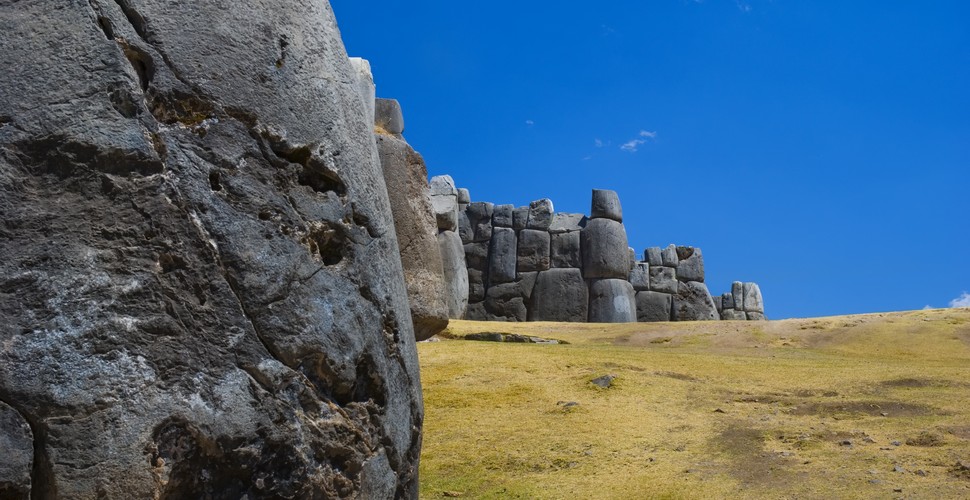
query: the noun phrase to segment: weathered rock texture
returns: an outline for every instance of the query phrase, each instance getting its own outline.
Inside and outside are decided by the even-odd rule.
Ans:
[[[328,2],[303,0],[214,2],[21,0],[0,9],[0,206],[0,474],[10,497],[29,487],[31,498],[415,498],[423,413],[416,353],[399,250],[372,129]],[[23,480],[25,440],[31,440],[30,482]]]

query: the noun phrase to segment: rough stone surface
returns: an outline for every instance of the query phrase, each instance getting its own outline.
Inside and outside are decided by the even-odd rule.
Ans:
[[[734,309],[743,310],[744,299],[743,288],[743,283],[737,281],[732,283],[731,293],[733,297],[734,301]]]
[[[531,202],[529,206],[528,217],[526,227],[529,229],[548,231],[551,225],[554,212],[553,202],[547,198]]]
[[[662,255],[662,251],[660,247],[648,247],[644,252],[644,260],[652,266],[659,266],[663,265]]]
[[[527,311],[523,291],[519,283],[514,282],[495,285],[489,287],[486,294],[485,307],[487,319],[491,321],[512,321],[523,322],[527,320]]]
[[[386,184],[397,237],[401,251],[401,258],[416,341],[424,340],[443,330],[448,324],[448,309],[445,292],[446,288],[441,257],[436,238],[436,223],[431,211],[426,167],[423,158],[404,141],[393,137],[377,135],[377,143],[383,174]]]
[[[734,299],[734,295],[731,293],[726,293],[721,296],[722,304],[722,309],[736,309],[736,304]]]
[[[513,210],[513,229],[519,231],[526,228],[528,223],[529,215],[529,207],[518,207]]]
[[[489,242],[480,242],[476,243],[466,243],[464,247],[466,266],[471,269],[475,269],[485,272],[488,268],[488,262]]]
[[[531,307],[529,313],[529,321],[537,321],[586,322],[588,318],[588,310],[589,298],[586,284],[579,269],[553,269],[539,273],[532,294]]]
[[[491,239],[492,233],[492,220],[494,204],[485,202],[475,202],[469,204],[465,212],[472,230],[472,242],[485,242]]]
[[[622,279],[600,279],[591,281],[589,292],[589,322],[602,323],[621,323],[637,321],[637,312],[634,289],[630,283]],[[600,220],[614,221],[607,219],[593,219],[590,223]]]
[[[767,320],[766,316],[760,312],[749,312],[745,313],[746,319],[750,321],[762,321]]]
[[[637,262],[631,272],[628,280],[636,291],[645,291],[650,290],[650,267],[648,263],[642,262]]]
[[[430,189],[432,208],[436,218],[438,230],[446,231],[458,231],[458,213],[457,190],[451,177],[447,175],[433,177],[430,182]]]
[[[580,268],[582,264],[581,243],[581,232],[569,232],[565,233],[551,234],[550,239],[550,251],[551,267],[556,268]]]
[[[717,320],[719,316],[709,292],[705,284],[698,282],[680,282],[678,292],[673,298],[673,306],[672,319],[675,321],[690,321]]]
[[[664,266],[676,268],[679,264],[679,260],[676,248],[678,248],[672,244],[667,247],[663,248],[661,252],[662,261],[662,265]]]
[[[431,178],[429,182],[431,195],[455,196],[457,201],[458,192],[453,178],[449,175],[439,175]]]
[[[550,268],[550,234],[545,231],[526,229],[518,233],[517,260],[517,272],[543,271]]]
[[[446,301],[449,317],[453,319],[461,319],[468,302],[469,290],[468,276],[464,248],[457,233],[453,231],[442,231],[437,237],[446,284]]]
[[[762,296],[759,285],[755,283],[743,283],[743,308],[745,312],[749,313],[753,312],[758,313],[764,313],[764,305]]]
[[[734,309],[723,309],[720,314],[721,320],[731,320],[744,321],[747,319],[745,313],[742,311],[738,311]]]
[[[675,268],[663,266],[652,266],[649,268],[650,278],[650,290],[671,294],[676,294],[679,289]]]
[[[481,302],[471,303],[467,306],[464,318],[465,320],[476,321],[488,321],[488,316],[485,309],[484,301]]]
[[[462,242],[464,244],[470,243],[474,241],[474,230],[467,214],[467,205],[462,209],[460,203],[457,215],[457,231]]]
[[[669,294],[650,291],[642,291],[636,293],[636,299],[637,321],[642,322],[655,322],[670,321],[673,301],[673,296]]]
[[[28,423],[14,408],[0,402],[0,498],[7,499],[25,499],[30,499],[34,450],[34,438]]]
[[[504,205],[498,205],[494,207],[492,223],[494,227],[500,227],[513,228],[513,212],[514,208],[513,205],[506,204]]]
[[[525,299],[527,304],[531,298],[539,272],[521,272],[517,274],[516,281],[519,283],[523,298]]]
[[[555,234],[575,232],[579,232],[585,227],[588,220],[586,216],[581,214],[556,212],[553,216],[553,220],[549,228],[550,233]]]
[[[712,299],[715,306],[716,311],[720,314],[722,310],[723,306],[723,299],[721,295],[712,295]]]
[[[370,64],[368,60],[357,57],[351,57],[349,60],[355,76],[358,89],[358,94],[363,101],[365,112],[365,119],[369,125],[373,125],[376,114],[376,88]]]
[[[586,279],[617,278],[624,279],[628,278],[630,270],[629,261],[629,253],[626,232],[622,224],[610,219],[590,219],[581,234],[581,249],[583,260],[583,271]]]
[[[401,135],[404,131],[404,121],[400,103],[395,99],[378,98],[375,102],[375,125],[394,135]]]
[[[704,282],[704,266],[702,253],[700,248],[682,246],[677,248],[678,259],[677,272],[677,278],[681,281],[689,281]]]
[[[623,222],[622,210],[618,195],[615,191],[594,189],[592,192],[592,198],[590,215],[590,219],[605,218],[619,222]]]
[[[494,228],[492,237],[490,241],[489,253],[488,279],[490,284],[496,284],[514,281],[516,274],[516,262],[517,240],[516,235],[514,230],[507,228]]]
[[[173,2],[154,0],[110,2],[6,2],[0,13],[0,47],[5,61],[0,76],[0,346],[0,399],[33,427],[32,498],[417,498],[417,475],[423,413],[416,352],[399,249],[372,128],[327,1]],[[14,463],[4,448],[0,462]]]
[[[456,198],[458,203],[466,205],[471,203],[471,198],[469,190],[466,188],[457,188]]]
[[[486,287],[485,273],[483,271],[469,267],[467,270],[468,275],[469,291],[468,298],[469,302],[479,302],[484,300]]]

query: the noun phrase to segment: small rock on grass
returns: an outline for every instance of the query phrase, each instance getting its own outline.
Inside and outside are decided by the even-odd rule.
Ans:
[[[611,387],[614,379],[615,381],[616,375],[608,374],[591,380],[591,383],[597,386],[605,389]]]

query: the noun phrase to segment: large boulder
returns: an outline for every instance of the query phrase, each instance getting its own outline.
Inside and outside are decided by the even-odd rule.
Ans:
[[[349,59],[358,87],[358,92],[364,104],[365,114],[365,119],[369,125],[373,125],[376,115],[376,88],[370,64],[368,60],[357,57],[351,57]]]
[[[611,190],[604,190],[594,189],[592,192],[590,219],[605,218],[617,221],[622,223],[622,208],[617,193]]]
[[[550,268],[550,234],[544,231],[525,229],[518,234],[517,251],[517,272],[543,271]]]
[[[651,291],[641,291],[636,293],[636,299],[637,321],[642,322],[657,322],[670,321],[673,301],[673,296],[669,294]]]
[[[404,130],[404,121],[401,107],[399,103],[396,99],[391,99],[377,98],[375,101],[375,125],[390,134],[400,136]]]
[[[581,248],[584,277],[588,279],[615,278],[624,279],[628,278],[630,270],[630,258],[626,232],[622,224],[610,219],[590,219],[581,234]]]
[[[513,228],[513,212],[514,208],[513,205],[507,204],[495,206],[493,210],[492,223],[494,227],[498,227]]]
[[[676,269],[677,279],[681,281],[689,281],[704,282],[704,266],[702,253],[700,248],[680,246],[677,249],[678,260]]]
[[[18,411],[0,401],[0,449],[2,453],[0,457],[0,498],[9,499],[21,499],[25,500],[31,498],[33,461],[34,457],[34,437],[28,423]]]
[[[390,136],[376,135],[379,154],[384,178],[387,185],[395,231],[399,243],[412,320],[416,340],[425,340],[447,327],[449,314],[446,298],[446,288],[440,251],[436,240],[437,228],[431,211],[426,167],[423,158],[404,141]]]
[[[562,233],[555,233],[550,235],[550,265],[554,268],[580,268],[582,264],[581,243],[581,232],[564,232]]]
[[[636,291],[646,291],[650,290],[650,267],[648,263],[644,262],[637,262],[631,271],[628,280]]]
[[[443,266],[443,271],[446,285],[445,296],[449,317],[453,319],[461,319],[468,302],[469,292],[469,285],[467,267],[465,259],[465,250],[457,233],[453,231],[443,231],[437,235],[438,244]]]
[[[576,232],[581,231],[585,226],[588,220],[586,216],[582,214],[558,212],[554,215],[548,231],[552,234]]]
[[[743,284],[743,308],[746,313],[764,313],[764,304],[760,288],[758,284],[749,282]]]
[[[448,231],[458,231],[458,218],[459,210],[457,198],[457,189],[453,180],[450,176],[446,175],[432,177],[430,181],[430,189],[432,208],[435,215],[439,230]]]
[[[650,290],[660,292],[671,294],[676,294],[679,290],[679,285],[677,279],[675,268],[668,267],[662,266],[650,266],[648,270],[650,277]]]
[[[490,321],[504,321],[523,322],[527,320],[527,313],[525,293],[519,281],[490,286],[487,291],[484,305],[486,313],[486,318]]]
[[[32,498],[416,498],[423,409],[416,351],[397,237],[369,118],[328,2],[303,0],[212,2],[131,1],[103,2],[24,1],[6,2],[0,13],[0,118],[0,397],[20,418],[5,410],[0,435],[16,445],[0,451],[0,470],[21,478],[25,420],[32,430]]]
[[[635,292],[632,286],[628,281],[620,279],[600,279],[591,281],[589,289],[589,322],[600,323],[620,323],[637,321],[637,310],[635,298]],[[607,219],[594,219],[592,222]]]
[[[528,217],[526,228],[536,230],[548,231],[552,223],[554,213],[554,209],[552,201],[546,198],[531,202],[529,206]]]
[[[529,321],[587,322],[588,317],[588,292],[586,284],[579,269],[553,269],[539,273],[532,294],[531,306],[529,313]]]
[[[691,321],[716,320],[720,318],[712,298],[705,284],[698,282],[680,282],[678,292],[673,298],[673,305],[672,320],[677,321]]]
[[[517,241],[516,235],[514,229],[497,227],[493,229],[493,235],[490,241],[489,252],[488,279],[490,284],[507,283],[515,280],[516,274],[516,263]]]
[[[663,265],[662,255],[662,251],[660,247],[650,247],[645,249],[643,259],[651,266],[659,266]]]
[[[471,241],[476,242],[485,242],[490,240],[492,235],[492,221],[494,204],[486,202],[475,202],[469,204],[464,212],[466,214],[471,230]]]

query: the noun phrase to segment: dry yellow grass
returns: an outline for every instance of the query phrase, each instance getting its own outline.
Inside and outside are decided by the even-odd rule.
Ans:
[[[661,323],[616,325],[535,323],[524,324],[453,322],[448,333],[455,338],[481,331],[516,333],[566,340],[569,345],[538,345],[448,340],[419,344],[426,413],[421,472],[422,498],[456,495],[472,498],[970,498],[970,471],[959,470],[958,462],[970,463],[970,309],[956,309],[766,322]],[[608,373],[617,377],[610,389],[596,388],[589,380]]]

